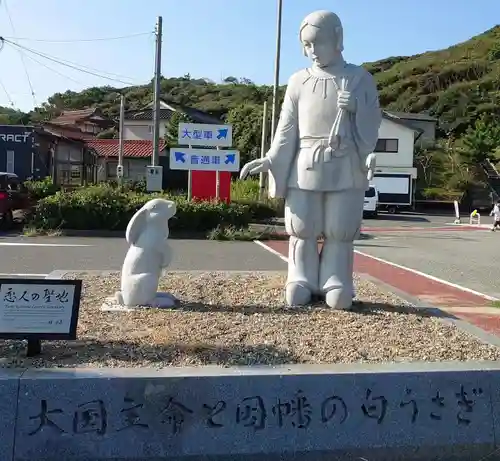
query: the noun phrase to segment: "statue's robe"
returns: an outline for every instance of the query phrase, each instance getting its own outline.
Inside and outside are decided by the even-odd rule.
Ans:
[[[381,119],[381,115],[376,84],[371,74],[361,67],[342,62],[334,72],[334,76],[318,76],[310,69],[299,70],[289,80],[276,132],[268,154],[271,164],[269,172],[269,196],[274,197],[286,197],[289,188],[321,192],[332,192],[356,189],[367,190],[367,169],[365,164],[367,156],[375,150]],[[343,79],[346,83],[345,89],[351,93],[356,102],[356,109],[355,113],[346,112],[340,129],[340,144],[331,156],[326,153],[331,131],[339,110],[337,103],[338,94]]]

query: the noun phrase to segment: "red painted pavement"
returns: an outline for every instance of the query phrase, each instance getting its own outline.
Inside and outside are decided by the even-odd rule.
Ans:
[[[470,307],[468,308],[491,306],[491,301],[485,298],[433,280],[407,270],[399,268],[363,255],[355,253],[354,264],[354,272],[369,275],[421,301],[446,311],[450,308],[457,307]],[[460,318],[489,332],[500,336],[500,308],[499,315],[476,314],[472,312],[463,313],[449,312],[453,316]],[[286,257],[288,253],[288,241],[270,241],[264,244]]]
[[[491,302],[484,298],[433,280],[404,269],[401,269],[366,256],[355,253],[354,264],[354,272],[366,274],[394,287],[423,302],[427,302],[437,307],[458,307],[490,306]],[[270,241],[265,243],[269,247],[277,251],[286,257],[288,253],[288,241]]]
[[[486,331],[495,335],[500,336],[500,315],[475,314],[473,313],[452,313],[454,316],[466,321]]]
[[[376,227],[372,227],[368,226],[361,229],[361,232],[427,232],[446,232],[467,231],[490,230],[481,227],[473,226],[462,226],[428,227]]]

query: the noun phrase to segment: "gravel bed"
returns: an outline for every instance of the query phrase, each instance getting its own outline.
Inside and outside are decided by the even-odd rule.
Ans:
[[[119,286],[119,273],[102,276],[77,274],[84,284],[78,328],[78,340],[66,342],[44,342],[42,357],[25,358],[25,347],[21,341],[0,341],[0,367],[156,367],[216,364],[222,366],[297,363],[330,363],[477,360],[500,360],[500,348],[482,343],[472,336],[440,321],[429,312],[417,309],[393,294],[385,292],[371,282],[356,278],[356,289],[359,301],[352,312],[335,311],[320,304],[302,308],[286,308],[283,303],[284,275],[272,273],[171,272],[160,281],[160,289],[174,293],[181,301],[180,308],[169,310],[147,309],[128,313],[102,312],[100,308],[106,296],[113,294]],[[76,278],[70,274],[65,278]]]

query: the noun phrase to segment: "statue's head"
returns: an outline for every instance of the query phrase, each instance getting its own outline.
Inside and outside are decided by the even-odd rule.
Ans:
[[[340,19],[336,14],[326,11],[317,11],[310,14],[302,21],[299,34],[300,39],[303,46],[304,55],[310,58],[317,67],[326,67],[336,62],[342,56],[343,46],[343,28]]]

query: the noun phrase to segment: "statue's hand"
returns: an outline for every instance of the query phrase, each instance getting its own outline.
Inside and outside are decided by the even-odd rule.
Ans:
[[[365,164],[366,168],[368,171],[367,175],[367,179],[370,181],[373,179],[376,166],[376,156],[373,152],[367,156]]]
[[[343,90],[342,90],[338,92],[338,93],[337,101],[338,107],[346,110],[350,112],[355,112],[356,110],[356,99],[352,94],[351,92]]]
[[[245,179],[247,176],[269,171],[270,167],[270,160],[266,157],[256,159],[245,164],[241,170],[240,175],[240,179]]]

